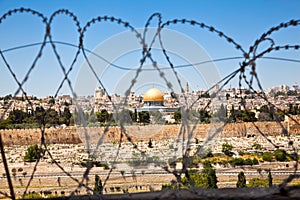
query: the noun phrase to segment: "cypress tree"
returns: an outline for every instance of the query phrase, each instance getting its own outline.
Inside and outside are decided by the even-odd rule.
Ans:
[[[271,171],[269,168],[268,173],[268,180],[267,178],[269,187],[272,187],[273,183],[272,185],[272,178]]]
[[[206,175],[207,180],[208,188],[218,188],[217,185],[218,180],[217,182],[216,172],[215,169],[214,169],[211,167],[207,167],[203,169],[202,172],[202,173]]]
[[[238,176],[238,180],[236,184],[236,186],[237,188],[241,188],[246,187],[246,178],[244,174],[244,172],[239,172]]]
[[[103,194],[103,187],[102,182],[99,176],[99,175],[96,174],[95,177],[95,181],[94,194]]]

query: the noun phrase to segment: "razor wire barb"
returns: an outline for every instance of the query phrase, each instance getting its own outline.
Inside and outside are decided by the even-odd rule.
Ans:
[[[137,79],[143,71],[155,70],[171,92],[175,93],[172,83],[168,79],[163,71],[165,69],[171,69],[184,96],[184,105],[181,109],[181,113],[185,117],[201,97],[200,96],[188,106],[187,100],[187,96],[183,93],[184,89],[181,81],[178,75],[177,68],[204,64],[208,62],[221,62],[227,60],[240,60],[236,70],[229,74],[205,91],[210,93],[216,86],[221,84],[220,88],[214,93],[218,94],[232,80],[238,76],[239,82],[239,90],[245,84],[250,91],[258,95],[269,105],[273,106],[285,114],[297,124],[299,124],[293,117],[269,101],[258,78],[256,68],[256,61],[260,59],[271,59],[284,60],[290,62],[300,62],[299,60],[295,60],[275,57],[267,57],[266,55],[272,52],[284,50],[299,50],[300,45],[276,45],[275,40],[271,37],[273,33],[294,26],[299,26],[300,20],[291,20],[273,27],[261,35],[247,51],[236,41],[221,31],[204,23],[188,19],[175,19],[164,22],[160,13],[155,13],[149,17],[145,24],[143,33],[140,33],[134,26],[120,18],[116,18],[112,16],[100,16],[93,18],[81,27],[79,20],[75,14],[66,9],[61,9],[52,13],[48,20],[43,14],[29,8],[21,8],[7,11],[0,19],[0,24],[9,17],[19,14],[29,14],[40,19],[45,28],[45,32],[42,42],[25,45],[5,50],[0,50],[0,54],[4,64],[18,86],[17,90],[13,93],[13,99],[21,92],[23,93],[27,102],[33,108],[32,102],[28,97],[24,88],[24,84],[28,81],[39,60],[42,58],[45,47],[49,44],[62,71],[63,77],[53,97],[57,97],[64,84],[67,84],[74,99],[76,100],[77,96],[69,76],[78,60],[79,55],[82,55],[97,82],[103,88],[105,93],[109,98],[114,110],[120,109],[112,100],[110,95],[107,90],[105,85],[96,71],[87,54],[93,55],[107,62],[111,67],[115,67],[124,70],[133,70],[123,66],[119,66],[107,60],[103,57],[95,53],[84,47],[84,40],[90,27],[104,23],[111,23],[129,30],[134,34],[141,46],[141,56],[139,67],[135,69],[135,75],[129,84],[128,88],[125,93],[125,98],[122,104],[126,108],[131,89],[135,86]],[[164,28],[171,26],[175,26],[178,24],[192,26],[198,29],[209,32],[216,35],[220,39],[231,45],[242,54],[235,57],[215,59],[211,61],[205,61],[188,65],[175,65],[164,45],[164,40],[161,34]],[[34,176],[40,162],[40,158],[47,153],[55,165],[65,174],[78,184],[77,189],[83,187],[90,192],[94,192],[88,183],[89,179],[88,177],[91,167],[91,158],[102,144],[112,122],[112,117],[104,128],[103,133],[97,142],[94,152],[90,151],[88,139],[86,143],[88,155],[87,167],[81,181],[74,177],[68,172],[54,159],[45,142],[45,131],[47,115],[44,115],[42,121],[39,125],[41,136],[40,146],[46,150],[38,157],[26,187],[23,197],[26,195]],[[181,170],[177,171],[157,163],[164,170],[174,175],[179,185],[181,181],[181,175],[184,174],[188,177],[188,158],[190,154],[189,146],[196,130],[196,126],[200,119],[192,125],[187,118],[183,117],[177,138],[183,140],[182,145],[183,166]],[[30,46],[39,46],[39,50],[23,79],[18,79],[12,67],[7,60],[5,56],[6,52],[15,50],[21,48],[25,48]],[[63,15],[68,17],[74,23],[78,37],[78,44],[72,44],[61,41],[54,41],[52,35],[56,31],[52,29],[55,18],[59,15]],[[124,136],[133,146],[133,147],[142,153],[143,151],[134,143],[125,127],[125,122],[121,120],[119,124],[120,130],[120,135],[118,147],[113,164],[116,163]],[[71,46],[76,49],[73,59],[69,65],[63,63],[58,49],[56,44]],[[153,54],[151,54],[153,45],[157,40],[159,43],[161,51],[169,66],[164,68],[159,68]],[[280,189],[284,188],[287,184],[297,177],[296,172],[298,168],[298,157],[297,150],[293,145],[293,141],[289,141],[293,149],[296,160],[294,172],[280,185]],[[156,28],[156,32],[148,44],[146,40],[148,29],[155,19],[157,20]],[[217,137],[228,122],[226,122],[220,127],[205,141],[204,145],[208,143],[213,139]],[[278,148],[263,132],[254,122],[252,122],[257,131],[270,143],[275,147]],[[258,53],[259,45],[266,42],[270,43],[269,47]],[[1,121],[12,105],[13,101],[10,101],[5,111],[0,117]],[[6,197],[15,199],[13,186],[10,186],[10,196],[4,193]],[[4,150],[1,147],[2,160],[5,166],[7,166]],[[284,134],[288,136],[289,134],[280,121],[276,120],[281,127]],[[152,63],[152,69],[145,69],[144,66],[147,60]],[[111,168],[103,184],[105,186],[114,168]],[[260,92],[258,93],[253,87],[254,81],[258,85]],[[88,131],[84,125],[84,133],[86,140],[88,137]],[[205,105],[204,109],[206,109],[211,105],[211,100]],[[198,148],[194,155],[198,154],[204,149]],[[240,105],[248,112],[247,106],[243,103]],[[246,74],[246,68],[250,68],[250,75]],[[76,109],[81,110],[80,105],[76,102]],[[178,102],[178,96],[174,95],[175,98]],[[240,101],[245,103],[242,96]],[[9,174],[8,168],[4,170]],[[70,196],[75,195],[73,191]],[[11,182],[8,175],[8,182]]]

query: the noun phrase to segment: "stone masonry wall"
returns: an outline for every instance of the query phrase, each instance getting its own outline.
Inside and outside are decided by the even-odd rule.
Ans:
[[[254,127],[253,123],[236,123],[228,124],[224,127],[220,124],[213,125],[209,124],[200,124],[194,127],[192,126],[188,127],[188,130],[184,129],[181,131],[181,125],[158,125],[136,126],[126,126],[126,134],[122,133],[122,142],[128,141],[127,138],[130,137],[132,141],[147,141],[150,139],[154,140],[175,139],[177,138],[180,131],[182,132],[179,138],[187,137],[188,133],[192,133],[192,137],[203,138],[216,133],[217,128],[221,128],[217,135],[220,137],[244,137],[250,135],[259,135],[258,127],[265,135],[275,136],[282,134],[282,127],[277,122],[256,122]],[[97,141],[101,136],[104,142],[118,142],[120,139],[121,131],[119,127],[109,127],[107,132],[103,135],[104,128],[87,128],[84,132],[84,128],[68,127],[66,128],[50,128],[45,130],[45,142],[53,144],[57,143],[70,144],[76,144],[85,142],[85,132],[88,133],[89,141]],[[10,130],[0,130],[1,135],[5,145],[24,145],[39,144],[41,139],[41,129],[12,129]],[[288,123],[284,122],[283,125],[286,129],[291,130],[289,134],[300,134],[300,127],[296,127],[293,123],[292,127],[287,127]]]

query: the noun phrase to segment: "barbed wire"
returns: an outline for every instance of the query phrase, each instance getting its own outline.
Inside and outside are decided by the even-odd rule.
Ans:
[[[179,185],[183,173],[189,179],[188,167],[191,141],[196,133],[196,128],[201,119],[197,119],[196,123],[191,123],[187,117],[193,106],[197,104],[201,97],[196,98],[192,103],[188,104],[188,96],[183,92],[185,91],[178,73],[177,69],[210,63],[221,62],[231,60],[238,60],[242,62],[234,67],[238,68],[223,78],[206,90],[206,93],[213,91],[216,86],[223,84],[214,92],[217,96],[234,78],[238,78],[238,86],[241,91],[244,84],[248,87],[250,91],[259,96],[269,105],[271,105],[288,116],[292,120],[297,124],[300,124],[291,115],[282,110],[276,105],[270,102],[257,75],[256,67],[256,61],[260,59],[278,60],[289,62],[299,63],[300,60],[294,59],[265,56],[269,53],[284,50],[299,50],[300,45],[276,45],[275,40],[270,36],[275,32],[294,26],[299,26],[300,20],[291,20],[273,27],[261,35],[247,51],[242,46],[229,36],[214,27],[198,21],[187,19],[177,19],[169,20],[164,22],[160,13],[155,13],[147,20],[142,33],[129,23],[120,18],[116,18],[112,16],[100,16],[93,18],[81,27],[79,20],[75,14],[66,9],[61,9],[54,12],[50,15],[49,19],[42,14],[29,8],[21,8],[8,11],[0,18],[0,25],[5,20],[13,15],[22,14],[29,14],[40,19],[42,23],[45,27],[45,31],[42,42],[24,45],[3,50],[0,50],[0,54],[5,66],[18,86],[17,90],[13,94],[14,99],[21,91],[24,95],[26,100],[33,110],[32,100],[27,95],[24,85],[30,77],[39,60],[42,58],[45,47],[49,44],[63,74],[63,78],[60,83],[53,97],[56,98],[64,85],[68,86],[75,102],[76,110],[81,111],[81,106],[76,102],[77,96],[71,80],[69,76],[78,60],[79,56],[82,55],[97,82],[103,89],[115,111],[123,111],[128,103],[130,92],[136,84],[138,78],[143,71],[157,71],[158,75],[164,82],[169,91],[175,94],[174,86],[168,79],[163,70],[171,70],[183,95],[184,101],[181,108],[182,120],[177,137],[177,139],[182,139],[182,169],[178,171],[170,169],[168,166],[161,165],[157,163],[162,169],[174,175]],[[175,26],[178,24],[191,26],[208,32],[217,35],[219,40],[220,39],[231,45],[241,53],[241,56],[229,57],[215,59],[188,64],[176,65],[172,61],[169,50],[164,46],[164,39],[161,33],[166,27]],[[128,68],[124,66],[117,65],[98,54],[84,47],[85,38],[88,31],[91,27],[103,23],[111,23],[122,27],[126,30],[130,30],[141,46],[141,58],[138,68]],[[41,137],[40,145],[46,150],[38,157],[23,194],[23,199],[27,193],[42,158],[46,154],[48,154],[52,162],[66,175],[78,184],[76,190],[84,187],[89,193],[94,191],[89,185],[89,174],[92,167],[92,161],[91,157],[95,155],[101,144],[103,144],[105,136],[109,133],[109,128],[113,122],[112,117],[105,126],[103,131],[99,130],[99,137],[93,152],[89,142],[89,133],[87,129],[87,124],[83,122],[84,129],[83,129],[88,156],[87,166],[81,180],[78,180],[59,163],[55,160],[47,146],[45,140],[45,132],[47,115],[44,115],[42,121],[39,125]],[[135,71],[135,75],[129,83],[125,95],[124,101],[121,106],[116,104],[112,99],[106,87],[89,58],[88,54],[95,56],[105,62],[110,66],[123,70],[127,70]],[[5,53],[19,49],[26,48],[39,45],[39,49],[23,79],[18,79],[12,67],[7,60]],[[73,44],[62,41],[54,41],[52,28],[55,18],[59,15],[67,16],[74,23],[78,37],[78,44]],[[142,153],[143,152],[133,140],[130,135],[125,126],[125,120],[121,119],[119,125],[120,131],[117,150],[112,165],[116,164],[124,138],[137,150]],[[62,62],[60,53],[56,45],[64,45],[74,47],[76,51],[69,65]],[[289,137],[289,143],[292,146],[296,162],[293,173],[281,183],[279,189],[281,190],[294,179],[298,177],[296,174],[298,167],[298,151]],[[161,51],[167,63],[168,67],[158,67],[157,61],[152,53],[155,42],[159,43]],[[225,122],[218,127],[214,131],[206,140],[203,145],[204,146],[217,137],[228,124],[230,122]],[[155,19],[157,19],[156,32],[148,44],[146,40],[149,27]],[[10,196],[5,193],[1,192],[0,193],[9,198],[15,199],[14,189],[11,183],[8,168],[5,168],[10,189]],[[270,139],[266,135],[253,121],[252,123],[257,131],[270,143],[277,148],[279,147]],[[4,119],[4,115],[8,112],[14,101],[10,101],[5,110],[0,116],[0,120]],[[283,134],[289,136],[288,131],[280,121],[276,120],[282,129]],[[103,187],[106,185],[113,170],[113,166],[109,171],[103,183]],[[270,42],[269,47],[259,52],[259,46],[266,42]],[[2,159],[4,166],[8,165],[5,156],[4,150],[1,148]],[[152,65],[152,69],[145,68],[146,61],[150,61]],[[250,112],[245,103],[240,103],[246,112]],[[193,155],[197,155],[204,150],[201,146]],[[203,109],[208,109],[212,103],[210,99]],[[260,91],[256,91],[253,86],[254,82],[257,84]],[[246,68],[250,68],[250,75],[246,74]],[[175,100],[179,102],[179,97],[174,95]],[[75,191],[72,191],[71,196],[75,195]],[[85,117],[80,113],[80,119]],[[242,96],[241,97],[241,102],[245,102]],[[3,141],[0,139],[0,144],[3,145]]]

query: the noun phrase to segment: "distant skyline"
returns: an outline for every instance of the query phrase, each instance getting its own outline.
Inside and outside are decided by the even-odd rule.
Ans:
[[[68,9],[76,15],[82,27],[92,18],[105,15],[123,19],[136,28],[141,30],[150,16],[154,13],[161,13],[163,22],[175,19],[192,19],[198,22],[202,22],[221,31],[233,39],[247,51],[262,34],[272,27],[292,19],[300,20],[300,1],[268,0],[239,1],[235,0],[224,1],[220,0],[208,1],[134,1],[66,1],[62,0],[42,1],[26,1],[0,1],[1,16],[9,10],[22,7],[31,8],[42,13],[48,18],[55,11],[59,9]],[[188,25],[177,24],[167,27],[169,31],[177,37],[182,37],[184,40],[173,39],[175,46],[170,43],[170,56],[175,66],[225,58],[238,58],[192,67],[176,68],[183,86],[189,81],[191,90],[206,89],[210,86],[212,81],[226,76],[238,68],[243,59],[239,58],[243,56],[234,46],[219,38],[217,34]],[[84,37],[84,47],[105,58],[111,56],[111,62],[116,65],[131,69],[137,69],[141,55],[138,42],[129,46],[127,39],[117,40],[130,34],[123,26],[107,23],[93,25]],[[265,58],[257,60],[256,66],[258,75],[264,89],[285,84],[291,86],[296,83],[300,84],[300,50],[284,50],[268,54]],[[17,14],[2,21],[0,25],[0,49],[3,51],[14,47],[41,42],[45,32],[45,27],[38,19],[27,14]],[[47,44],[40,59],[24,87],[27,94],[42,97],[54,95],[63,77],[63,73],[54,55],[50,44]],[[102,61],[94,55],[90,55],[91,61],[109,94],[121,91],[125,92],[136,71],[115,68]],[[86,65],[81,53],[69,77],[76,92],[80,95],[93,95],[94,90],[99,86],[96,79]],[[39,46],[33,46],[3,53],[20,82],[24,76],[37,53]],[[51,27],[53,40],[78,45],[78,36],[73,22],[66,16],[56,16]],[[300,43],[300,27],[289,27],[271,35],[277,45],[295,45]],[[15,93],[17,85],[0,56],[0,96]],[[148,88],[154,85],[168,90],[164,81],[159,82],[159,73],[143,71],[144,73],[138,81],[134,90],[141,93]],[[74,56],[76,48],[66,45],[55,43],[61,56],[61,61],[67,69]],[[167,63],[157,47],[152,53],[160,67],[168,67]],[[187,50],[178,54],[177,48],[185,48],[186,40],[196,44],[191,51]],[[70,94],[70,90],[66,82],[58,94]],[[163,70],[176,89],[176,79],[169,77],[171,70]],[[270,46],[267,42],[257,49],[259,53]],[[227,86],[237,87],[238,76]],[[279,61],[272,58],[283,58],[295,60],[293,62]],[[155,28],[158,20],[154,19],[150,26]],[[151,68],[151,62],[146,62],[145,70]],[[83,73],[87,73],[85,78],[81,79]],[[123,53],[118,56],[115,52]],[[168,38],[163,38],[166,43]],[[192,52],[195,48],[199,50]],[[182,53],[186,53],[183,57]]]

